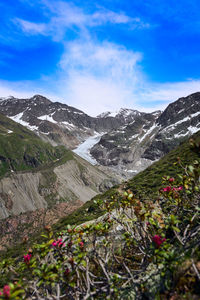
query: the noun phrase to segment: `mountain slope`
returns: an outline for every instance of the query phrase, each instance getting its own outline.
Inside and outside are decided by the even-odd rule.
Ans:
[[[33,294],[32,286],[34,281],[38,295],[46,298],[46,290],[56,298],[60,296],[60,290],[67,298],[70,292],[72,297],[77,295],[80,286],[83,290],[80,294],[90,298],[90,290],[99,299],[105,298],[109,292],[112,299],[125,299],[137,295],[141,298],[154,299],[158,297],[164,299],[185,297],[196,300],[199,295],[199,192],[199,172],[187,170],[181,180],[182,184],[178,181],[176,186],[181,187],[180,196],[173,192],[173,196],[169,195],[159,197],[158,191],[162,185],[162,177],[166,175],[176,178],[186,165],[194,162],[199,171],[200,161],[200,130],[187,141],[182,141],[178,138],[174,144],[181,141],[180,145],[130,180],[114,187],[103,194],[96,196],[81,207],[54,225],[55,239],[49,233],[49,240],[43,242],[30,248],[31,243],[23,244],[19,252],[21,257],[16,260],[9,259],[1,264],[2,284],[7,286],[8,281],[24,283],[19,293],[26,293],[27,298]],[[71,188],[77,180],[79,187],[78,198],[83,194],[84,188],[80,181],[93,189],[91,181],[93,174],[86,172],[87,162],[73,155],[66,163],[49,169],[48,165],[40,171],[39,180],[39,192],[49,204],[49,209],[53,201],[53,209],[64,209],[58,197],[67,187]],[[22,239],[24,233],[31,234],[35,229],[35,223],[45,225],[45,218],[42,211],[37,210],[35,214],[29,213],[14,219],[8,218],[0,224],[3,233],[1,237],[3,244],[9,242],[7,236],[12,241],[17,235]],[[168,122],[158,119],[141,133],[142,145],[144,141],[148,147],[156,141],[152,139],[148,145],[148,136],[153,137],[159,133],[155,131],[155,126],[162,135],[162,129],[172,125],[177,135],[190,135],[193,129],[198,130],[199,122],[199,112],[190,111],[191,117],[183,116],[177,121],[176,117]],[[11,179],[7,186],[11,189],[20,182],[18,175],[24,175],[28,178],[31,173],[20,174],[15,171],[11,176],[3,179]],[[51,210],[44,210],[48,220],[46,224],[52,225],[58,218]],[[106,213],[99,205],[98,200],[103,201],[108,213],[100,224],[96,217]],[[13,209],[10,200],[11,193],[1,196],[8,210]],[[76,225],[93,219],[97,221],[75,229],[65,226],[71,224]],[[110,209],[111,202],[120,207],[119,216]],[[130,210],[129,202],[133,198],[131,215],[124,210],[124,202]],[[116,231],[109,231],[113,221],[117,221]],[[78,170],[78,177],[74,179],[74,169]],[[4,135],[10,134],[4,127],[2,131]],[[18,293],[19,285],[13,285],[12,294],[15,287]],[[81,280],[87,278],[88,273],[92,281]],[[180,124],[188,122],[186,126],[179,128]],[[164,132],[162,143],[167,139]],[[129,192],[129,196],[124,195],[125,190]],[[198,107],[198,100],[193,106]],[[70,173],[71,179],[65,178]],[[46,227],[48,234],[51,227]],[[94,173],[97,168],[91,167]],[[132,191],[137,198],[131,196]],[[17,253],[15,247],[13,257]],[[94,279],[95,288],[91,283]],[[44,176],[40,182],[40,175]],[[8,250],[6,255],[12,254]],[[39,171],[34,173],[38,176]],[[61,287],[58,288],[58,281]],[[25,181],[25,176],[21,182]],[[64,240],[60,239],[60,234]],[[37,237],[37,241],[42,238]]]
[[[58,102],[52,102],[48,99],[40,95],[36,95],[28,99],[19,99],[12,97],[6,99],[0,99],[0,112],[25,126],[39,134],[44,139],[55,145],[60,144],[66,145],[70,150],[88,137],[94,134],[95,131],[100,132],[106,132],[112,129],[117,128],[125,122],[124,118],[115,118],[111,117],[101,118],[94,118],[75,108]]]
[[[181,144],[171,151],[158,161],[154,163],[143,171],[127,181],[115,186],[104,193],[96,196],[70,215],[58,222],[55,226],[55,231],[60,230],[68,224],[80,224],[86,221],[96,218],[104,213],[99,207],[96,203],[96,201],[101,200],[109,200],[123,191],[130,190],[134,193],[136,197],[143,197],[143,200],[147,198],[151,200],[155,200],[159,197],[158,192],[162,184],[162,180],[163,176],[178,176],[176,175],[183,172],[182,164],[184,166],[193,163],[196,159],[200,163],[200,130],[198,132]]]
[[[168,152],[176,146],[180,141],[196,132],[200,129],[200,92],[189,95],[189,96],[181,98],[174,102],[169,105],[156,121],[156,124],[159,130],[151,144],[146,150],[143,155],[144,158],[149,158],[152,160],[159,158]]]
[[[39,137],[29,130],[23,126],[0,114],[0,177],[15,171],[33,170],[40,167],[51,163],[61,159],[72,159],[72,154],[63,147],[53,147],[49,144],[42,141]]]
[[[35,134],[23,126],[0,114],[0,214],[0,219],[5,219],[1,224],[1,240],[4,245],[14,241],[14,237],[21,237],[25,234],[26,230],[21,230],[19,224],[25,224],[29,231],[34,232],[37,227],[41,227],[41,223],[47,213],[52,218],[47,218],[43,225],[49,222],[54,223],[67,214],[77,208],[81,206],[84,202],[93,197],[98,193],[104,191],[116,183],[116,180],[101,171],[69,150],[62,146],[55,147],[43,141]],[[35,220],[36,215],[40,216]]]
[[[200,129],[200,92],[199,92],[177,100],[169,105],[162,113],[160,111],[149,114],[144,114],[136,115],[135,120],[128,124],[120,127],[116,130],[111,131],[102,137],[99,142],[91,149],[91,153],[99,163],[108,166],[118,169],[125,175],[129,172],[129,177],[144,169],[154,161],[162,157],[185,139]]]
[[[0,112],[32,130],[45,140],[50,142],[53,145],[65,145],[67,148],[75,150],[80,156],[82,151],[88,150],[82,156],[92,162],[100,164],[103,169],[109,168],[111,170],[118,173],[123,179],[130,178],[148,166],[154,161],[160,158],[171,150],[186,138],[200,129],[200,93],[198,92],[183,98],[179,99],[167,107],[164,112],[158,111],[150,113],[140,112],[136,110],[123,108],[114,113],[108,112],[102,114],[94,118],[77,109],[62,103],[56,102],[52,102],[48,99],[40,95],[36,95],[28,99],[17,99],[13,97],[6,99],[1,99],[0,104]],[[84,142],[89,143],[91,137],[95,139],[95,135],[101,137],[100,141],[96,140],[96,144],[92,147],[86,149],[80,144]]]

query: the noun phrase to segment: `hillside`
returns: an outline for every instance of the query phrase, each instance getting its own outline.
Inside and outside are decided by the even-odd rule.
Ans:
[[[158,162],[155,163],[136,177],[96,197],[56,225],[53,232],[51,226],[47,226],[45,234],[35,240],[31,245],[25,241],[19,253],[7,251],[6,255],[9,259],[4,259],[0,265],[1,280],[0,285],[5,296],[9,293],[14,299],[59,299],[59,298],[76,300],[89,299],[114,299],[153,300],[157,299],[198,300],[200,295],[199,283],[200,261],[200,225],[199,181],[200,175],[200,131],[188,141],[184,142]],[[1,299],[6,299],[3,295]],[[17,259],[14,258],[17,253]]]
[[[73,224],[73,225],[82,223],[86,221],[91,220],[103,214],[99,207],[95,202],[99,200],[101,201],[108,200],[117,195],[123,190],[125,191],[130,190],[138,197],[142,197],[144,199],[149,199],[154,200],[158,198],[159,194],[158,192],[162,184],[162,178],[167,175],[172,177],[177,175],[178,173],[182,173],[182,166],[193,163],[196,160],[200,160],[200,150],[199,146],[200,142],[200,131],[199,131],[190,138],[191,139],[182,143],[173,150],[171,151],[158,161],[154,163],[143,171],[138,174],[131,179],[122,183],[121,185],[117,185],[104,193],[96,196],[66,218],[64,218],[54,226],[56,230],[61,230],[65,225],[69,224]],[[180,160],[181,164],[178,163]]]
[[[25,127],[0,114],[0,178],[4,177],[4,176],[16,171],[22,171],[35,170],[41,167],[54,162],[62,159],[65,160],[72,159],[72,154],[63,147],[53,147],[48,143],[44,142],[35,134],[29,130]]]
[[[0,236],[1,240],[0,244],[0,248],[17,243],[25,237],[27,233],[33,234],[50,223],[52,224],[79,207],[85,202],[93,197],[100,192],[104,191],[116,183],[116,180],[101,171],[62,146],[55,147],[41,140],[36,134],[19,124],[2,115],[0,115],[0,206],[0,223],[1,229]]]

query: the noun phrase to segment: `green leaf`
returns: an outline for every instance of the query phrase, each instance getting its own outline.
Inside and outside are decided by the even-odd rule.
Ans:
[[[178,227],[172,226],[172,229],[179,233],[180,231],[180,229]]]
[[[87,265],[87,264],[86,260],[82,260],[81,263],[85,268]]]

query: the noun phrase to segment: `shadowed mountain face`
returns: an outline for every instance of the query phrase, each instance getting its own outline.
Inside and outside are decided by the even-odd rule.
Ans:
[[[12,97],[0,100],[0,112],[19,122],[37,133],[39,136],[55,145],[64,145],[70,149],[74,149],[88,138],[97,134],[101,134],[101,138],[96,141],[98,142],[86,151],[102,166],[111,168],[126,177],[130,177],[147,167],[147,166],[167,153],[186,138],[200,129],[200,93],[196,93],[187,97],[179,99],[170,105],[162,112],[158,111],[151,113],[145,113],[130,109],[120,109],[117,113],[107,112],[102,114],[94,118],[77,109],[62,103],[56,102],[52,102],[43,96],[37,95],[29,99],[17,99]],[[83,151],[84,147],[79,150]]]

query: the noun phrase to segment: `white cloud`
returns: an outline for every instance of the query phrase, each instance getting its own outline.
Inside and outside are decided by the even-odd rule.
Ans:
[[[16,17],[15,22],[21,25],[23,31],[28,33],[31,34],[45,34],[46,30],[46,24],[35,23],[24,20],[17,18]]]
[[[66,45],[66,51],[60,62],[60,66],[61,70],[59,74],[60,78],[58,81],[58,90],[62,90],[62,95],[66,95],[66,100],[71,104],[85,110],[90,114],[95,115],[105,110],[110,110],[115,107],[119,108],[132,101],[132,96],[134,91],[139,84],[140,77],[140,73],[138,69],[138,63],[141,59],[141,54],[130,51],[121,46],[106,42],[102,44],[90,41],[84,42],[80,40],[72,42]]]
[[[169,83],[171,82],[163,83],[150,83],[146,86],[144,91],[140,95],[146,102],[150,101],[158,101],[167,102],[176,100],[177,98],[184,97],[194,92],[199,91],[200,91],[200,80],[191,80],[193,79],[181,82],[177,82]]]
[[[144,23],[140,18],[133,18],[127,15],[123,12],[116,12],[106,9],[102,8],[92,13],[86,13],[80,8],[70,3],[65,2],[61,1],[55,1],[43,0],[43,8],[46,12],[46,15],[49,15],[49,20],[45,23],[36,23],[21,19],[17,18],[13,21],[20,25],[21,29],[26,33],[47,35],[51,36],[53,40],[57,41],[61,41],[65,35],[66,31],[70,29],[75,31],[79,36],[86,32],[92,27],[104,25],[109,23],[114,24],[129,24],[131,29],[136,29],[147,28],[150,26],[148,23]]]

